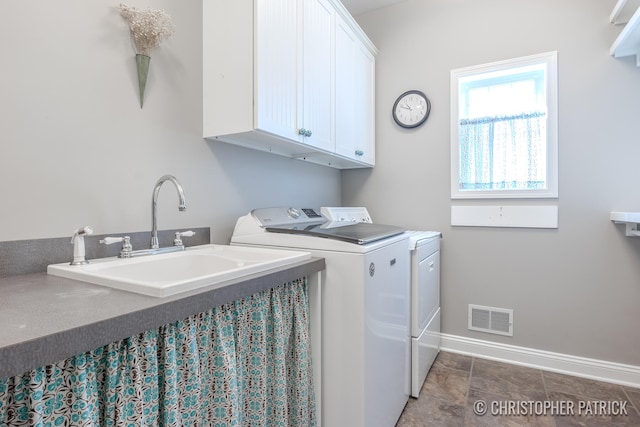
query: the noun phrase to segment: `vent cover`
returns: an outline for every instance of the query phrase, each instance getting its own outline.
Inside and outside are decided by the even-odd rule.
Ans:
[[[473,330],[496,334],[509,336],[513,336],[513,310],[475,305],[469,304],[468,309],[468,329]]]

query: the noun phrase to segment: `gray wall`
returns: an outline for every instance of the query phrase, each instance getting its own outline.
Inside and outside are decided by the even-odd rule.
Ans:
[[[609,47],[621,29],[607,22],[616,0],[410,0],[356,17],[381,52],[377,59],[377,161],[375,170],[343,172],[343,205],[367,205],[375,221],[402,225],[414,229],[434,229],[443,231],[442,282],[443,333],[640,366],[640,238],[624,238],[623,227],[614,225],[609,219],[610,210],[640,210],[640,168],[637,163],[640,158],[640,70],[631,58],[619,60],[609,56]],[[558,50],[559,76],[559,229],[551,230],[450,227],[449,74],[451,69],[544,52]],[[408,89],[422,89],[432,100],[432,113],[424,127],[406,132],[394,125],[390,111],[396,96]],[[469,303],[514,309],[514,337],[504,337],[467,330],[467,307]]]
[[[153,52],[144,108],[140,109],[134,54],[126,24],[119,14],[118,1],[95,0],[81,1],[62,0],[51,2],[26,0],[0,3],[0,16],[4,17],[0,30],[2,62],[0,69],[0,207],[0,241],[69,236],[78,226],[93,225],[97,234],[150,230],[150,196],[156,181],[162,174],[173,174],[183,183],[189,210],[178,213],[176,192],[170,184],[164,186],[159,197],[159,229],[212,226],[212,242],[228,243],[236,218],[253,208],[276,205],[299,205],[314,206],[339,204],[341,195],[339,171],[202,139],[202,3],[164,0],[126,2],[141,8],[163,8],[170,14],[177,29],[176,34]]]
[[[620,29],[607,23],[615,0],[432,0],[409,1],[358,17],[380,51],[377,70],[377,167],[369,171],[338,171],[218,143],[206,143],[201,137],[201,2],[129,1],[130,5],[165,9],[175,21],[178,33],[153,53],[144,109],[139,109],[133,50],[116,2],[94,0],[90,2],[25,0],[0,4],[3,65],[0,69],[0,213],[0,241],[67,236],[78,226],[90,224],[101,234],[150,229],[150,193],[158,177],[171,172],[184,183],[189,210],[179,214],[173,188],[161,190],[159,221],[160,229],[210,226],[214,243],[227,243],[236,218],[252,208],[273,205],[332,205],[343,204],[368,206],[377,221],[400,224],[415,229],[437,229],[443,231],[443,332],[594,358],[640,365],[640,262],[640,239],[626,238],[608,219],[609,210],[640,210],[638,157],[640,73],[631,59],[611,59],[607,50]],[[560,77],[560,229],[549,231],[459,228],[449,226],[449,71],[453,68],[558,49]],[[434,106],[426,126],[414,131],[402,131],[393,124],[389,111],[398,93],[415,87],[426,91]],[[513,339],[466,331],[466,311],[468,302],[514,309],[515,323]]]

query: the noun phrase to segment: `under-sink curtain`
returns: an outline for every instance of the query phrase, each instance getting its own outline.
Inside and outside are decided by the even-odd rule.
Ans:
[[[307,282],[304,277],[286,284],[178,321],[17,376],[0,380],[0,426],[205,426],[209,427],[250,426],[315,426],[316,422],[311,360]]]

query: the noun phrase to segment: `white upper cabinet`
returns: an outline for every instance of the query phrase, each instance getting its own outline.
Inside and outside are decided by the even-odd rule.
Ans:
[[[335,144],[332,136],[334,110],[333,53],[332,47],[335,17],[335,12],[331,4],[325,0],[302,0],[303,22],[301,36],[303,40],[302,59],[302,79],[303,83],[302,98],[302,119],[300,128],[306,132],[308,143],[312,146],[334,152]]]
[[[367,48],[363,45],[359,43],[356,53],[355,61],[356,73],[355,91],[356,95],[355,110],[355,118],[354,122],[356,127],[355,150],[355,154],[357,159],[373,166],[375,163],[375,58]]]
[[[334,11],[326,1],[312,0],[301,2],[297,0],[256,0],[256,77],[255,97],[257,104],[255,128],[281,137],[327,150],[334,149],[331,135],[332,81],[331,38],[327,37],[332,30]]]
[[[210,0],[203,3],[203,136],[272,153],[338,168],[373,167],[375,138],[373,129],[375,48],[340,3],[335,0]],[[349,31],[350,45],[346,48],[337,40],[345,35],[343,30]],[[367,101],[366,112],[356,111],[356,104]]]
[[[255,89],[256,113],[255,128],[293,140],[302,141],[302,137],[298,135],[298,96],[299,92],[298,27],[298,0],[280,0],[276,1],[256,0],[255,51]],[[217,122],[218,118],[205,116],[205,122],[210,121]],[[216,42],[205,40],[205,46]],[[216,94],[205,92],[205,98]],[[247,82],[250,88],[252,82]]]
[[[336,58],[335,74],[336,88],[336,121],[335,134],[336,152],[341,155],[364,163],[373,166],[375,162],[375,124],[374,120],[375,108],[375,59],[369,50],[360,40],[349,25],[342,19],[338,17],[336,21],[336,38],[335,42]]]
[[[336,152],[347,157],[355,157],[355,139],[356,129],[354,125],[355,121],[355,83],[356,79],[355,72],[355,54],[358,42],[355,35],[342,19],[338,19],[336,25],[336,37],[335,41],[336,63],[335,69],[336,105],[336,126],[335,130]]]

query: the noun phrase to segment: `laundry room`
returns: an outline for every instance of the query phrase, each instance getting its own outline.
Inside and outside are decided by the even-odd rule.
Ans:
[[[107,285],[75,276],[69,262],[89,261],[82,271],[102,265],[97,259],[122,256],[142,265],[167,248],[215,244],[246,260],[218,281],[250,280],[246,288],[262,292],[272,288],[260,273],[273,268],[272,278],[287,284],[280,299],[308,302],[304,282],[320,296],[336,250],[367,264],[356,273],[369,280],[371,263],[381,276],[384,268],[405,268],[408,299],[411,250],[370,263],[367,245],[372,242],[326,243],[328,208],[365,208],[368,221],[349,217],[349,222],[363,224],[356,235],[368,237],[377,225],[437,235],[439,290],[437,348],[452,358],[439,364],[469,363],[458,410],[465,412],[473,395],[473,373],[490,361],[616,385],[635,420],[640,420],[640,236],[638,116],[640,112],[640,56],[636,57],[640,23],[640,2],[633,0],[319,0],[313,17],[288,6],[303,2],[255,0],[222,1],[128,0],[126,5],[105,0],[44,2],[27,0],[0,3],[3,64],[0,74],[2,216],[0,222],[0,350],[0,425],[7,421],[8,379],[197,313],[189,308],[200,304],[167,291],[146,297],[114,286],[121,277],[110,271]],[[524,75],[535,75],[543,63],[546,180],[527,189],[489,191],[481,182],[473,192],[459,181],[461,164],[472,156],[458,145],[463,122],[477,131],[486,117],[460,118],[473,88],[487,81],[506,81],[503,66],[521,67]],[[254,246],[278,246],[276,252],[293,247],[307,254],[305,258],[270,257],[239,237],[238,221],[258,209],[284,207],[277,223],[254,217],[261,230],[300,223],[322,227],[317,235],[277,237],[283,244],[256,242]],[[134,30],[123,11],[128,7],[170,19],[165,36],[146,55],[146,74],[143,80]],[[323,408],[320,368],[298,358],[305,393],[317,394],[302,406],[316,425],[339,416]],[[304,341],[306,320],[332,317],[319,306],[301,314],[293,310],[288,324],[299,343]],[[404,387],[400,406],[421,400],[411,393],[411,334],[402,345]],[[166,264],[161,275],[188,274],[204,259],[229,259],[229,254],[203,252],[192,264]],[[331,30],[330,45],[322,37],[297,39],[302,25],[283,25],[291,20],[308,20],[318,34]],[[211,301],[234,302],[249,291],[216,289],[209,289]],[[528,124],[542,122],[538,114],[497,110],[496,117],[514,116]],[[361,345],[353,350],[367,354],[340,368],[347,372],[372,360]],[[64,263],[68,276],[53,279],[46,266]],[[169,319],[160,307],[164,298],[181,316]],[[32,306],[25,289],[49,292]],[[410,300],[393,299],[406,308],[404,323],[409,329]],[[486,112],[496,93],[477,101]],[[387,339],[396,332],[389,324],[379,330]],[[300,239],[315,239],[311,245],[289,244]],[[60,330],[47,329],[55,318],[60,319]],[[329,10],[330,22],[314,19]],[[287,113],[292,129],[280,127]],[[194,281],[185,295],[197,295]],[[343,389],[362,391],[361,383]],[[354,426],[366,418],[353,415]],[[563,400],[546,394],[541,400]],[[383,237],[396,243],[398,234]]]

